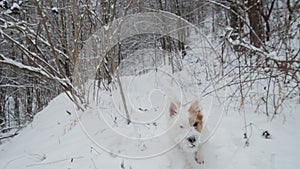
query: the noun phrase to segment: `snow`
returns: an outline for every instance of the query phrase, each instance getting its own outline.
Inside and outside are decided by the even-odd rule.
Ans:
[[[125,76],[121,77],[123,88],[128,93],[127,98],[132,120],[140,123],[133,122],[129,125],[125,124],[123,109],[118,89],[111,92],[101,91],[101,98],[97,104],[91,104],[87,111],[83,112],[77,111],[72,103],[64,93],[60,95],[50,102],[48,106],[36,116],[33,122],[12,139],[0,146],[0,168],[8,169],[19,168],[41,168],[45,169],[60,168],[102,168],[151,169],[155,168],[160,169],[202,168],[211,169],[220,168],[224,169],[239,168],[266,168],[277,169],[284,168],[295,169],[299,168],[298,160],[300,153],[300,135],[298,131],[300,124],[299,103],[295,100],[290,100],[282,113],[278,115],[271,121],[262,113],[254,113],[255,105],[247,104],[243,110],[236,110],[233,102],[228,106],[222,105],[212,96],[202,97],[201,104],[205,117],[206,129],[211,135],[205,143],[201,144],[200,156],[206,163],[199,165],[193,163],[193,157],[188,154],[183,153],[172,147],[164,132],[167,126],[166,120],[167,114],[166,88],[171,87],[176,93],[182,89],[180,79],[188,80],[186,72],[177,72],[176,77],[169,75],[169,67],[161,67],[156,71],[152,69],[145,73],[138,76]],[[194,98],[189,89],[183,89],[183,106]],[[271,135],[270,139],[265,139],[261,134],[267,130]],[[244,144],[247,140],[242,137],[247,128],[248,145]],[[244,112],[248,126],[245,129]],[[70,116],[66,111],[71,112]]]
[[[109,26],[107,25],[102,26],[105,28],[103,29],[107,31],[108,29],[109,31]]]
[[[14,2],[12,6],[11,5],[11,10],[20,10],[20,7],[18,3]]]
[[[13,12],[9,9],[8,9],[3,13],[6,14],[11,14]]]
[[[53,11],[51,12],[58,13],[58,8],[57,7],[53,7],[51,10]]]
[[[3,8],[7,7],[7,0],[1,0],[0,3],[0,7]]]
[[[265,113],[256,110],[258,102],[246,100],[244,106],[236,106],[241,104],[238,99],[227,100],[226,89],[211,93],[216,87],[214,82],[207,82],[208,76],[215,73],[214,63],[216,59],[212,51],[208,49],[203,50],[203,46],[192,43],[191,47],[195,56],[189,56],[175,64],[182,66],[183,70],[179,72],[177,67],[173,75],[170,66],[164,64],[170,54],[156,49],[141,49],[124,59],[118,69],[132,123],[127,125],[124,105],[117,84],[110,85],[112,92],[102,90],[95,92],[92,87],[85,91],[89,97],[87,99],[89,106],[85,112],[78,111],[75,105],[69,100],[67,94],[62,94],[57,97],[42,111],[36,115],[34,121],[28,126],[19,132],[17,136],[0,145],[0,168],[8,169],[19,168],[41,168],[45,169],[60,168],[92,168],[151,169],[155,168],[160,169],[203,168],[209,169],[254,168],[267,168],[276,169],[284,168],[295,169],[299,168],[297,161],[300,155],[299,143],[300,135],[298,131],[300,125],[299,100],[289,100],[285,103],[283,111],[274,117],[267,117]],[[203,94],[200,105],[204,115],[205,126],[201,138],[199,156],[205,163],[200,165],[195,163],[193,154],[179,150],[172,142],[168,136],[168,110],[169,102],[168,98],[173,92],[180,100],[185,109],[193,99]],[[54,79],[62,84],[70,84],[68,80],[49,75],[42,69],[25,65],[0,54],[0,62],[16,66],[20,68],[32,71]],[[267,130],[270,134],[270,138],[266,138],[261,134]],[[267,57],[274,58],[278,57],[276,53],[272,52]],[[197,37],[193,36],[195,42],[201,42]],[[260,48],[247,47],[262,52]],[[111,27],[107,25],[103,28],[108,31]],[[39,40],[48,45],[41,37]],[[210,43],[206,48],[214,46]],[[237,41],[231,41],[235,43],[242,43]],[[248,138],[243,138],[245,133]],[[51,10],[57,11],[57,7]],[[158,57],[166,54],[166,57]]]
[[[275,118],[267,117],[265,113],[256,110],[256,102],[251,103],[247,98],[244,106],[236,106],[241,104],[238,99],[227,100],[226,90],[220,90],[218,94],[212,93],[202,97],[200,105],[203,111],[205,122],[204,130],[202,134],[199,155],[204,164],[199,165],[194,162],[193,154],[177,149],[168,136],[168,116],[169,94],[174,92],[181,101],[184,108],[196,97],[206,90],[211,91],[215,89],[214,83],[206,83],[205,70],[213,75],[214,68],[209,69],[216,59],[212,50],[203,51],[203,42],[199,48],[191,45],[196,55],[202,53],[203,59],[195,58],[188,56],[189,60],[184,60],[178,64],[185,68],[180,72],[176,69],[173,75],[170,66],[162,65],[168,56],[154,63],[150,62],[165,53],[156,49],[144,49],[137,51],[125,60],[119,66],[121,74],[120,78],[125,92],[128,109],[130,113],[131,125],[126,123],[126,117],[122,100],[117,84],[112,85],[112,92],[101,90],[97,93],[91,89],[87,92],[89,96],[89,106],[85,112],[78,111],[66,94],[62,94],[52,100],[46,108],[36,115],[34,121],[13,138],[4,142],[0,146],[0,168],[8,169],[19,168],[73,168],[92,168],[151,169],[155,168],[160,169],[202,168],[210,169],[223,168],[221,169],[244,168],[298,169],[300,165],[296,162],[300,155],[300,131],[299,97],[285,102],[284,109]],[[44,69],[25,65],[0,54],[0,62],[33,72],[41,74],[65,85],[70,84],[68,79],[64,79],[49,75]],[[261,49],[251,45],[241,39],[233,41],[229,39],[232,44],[238,44],[263,54],[268,57],[280,60],[286,59],[274,52],[266,53]],[[12,13],[14,9],[19,11],[21,2],[15,4],[4,13]],[[228,7],[214,1],[208,1],[228,9]],[[43,44],[50,46],[42,37],[38,37]],[[262,135],[267,131],[271,134],[268,139]],[[107,31],[111,29],[110,24],[102,27]],[[53,7],[52,11],[57,13],[59,8]],[[233,28],[227,27],[228,35]],[[4,1],[0,1],[0,6],[4,6]],[[55,49],[58,53],[63,54],[60,50]],[[119,33],[115,28],[114,35]],[[94,97],[100,98],[95,102]],[[208,44],[206,48],[214,45]],[[7,27],[6,21],[3,27]],[[198,62],[202,64],[193,64]],[[0,32],[4,36],[4,32]]]

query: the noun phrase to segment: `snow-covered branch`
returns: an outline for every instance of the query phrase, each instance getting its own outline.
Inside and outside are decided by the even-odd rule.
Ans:
[[[13,60],[4,56],[5,55],[0,54],[0,63],[2,63],[10,65],[18,68],[21,69],[27,70],[27,71],[39,74],[47,78],[51,78],[51,76],[46,72],[39,68],[34,67],[32,66],[28,66],[21,63]]]
[[[80,106],[83,104],[83,100],[80,98],[83,96],[80,96],[75,88],[72,84],[70,80],[66,78],[61,78],[54,75],[41,68],[25,65],[21,63],[6,57],[4,55],[0,54],[0,63],[7,64],[15,67],[21,69],[26,70],[30,72],[35,73],[41,76],[56,82],[62,86],[65,92],[67,92],[67,93],[70,98],[80,109],[84,109],[83,106]],[[78,99],[80,100],[78,103]]]

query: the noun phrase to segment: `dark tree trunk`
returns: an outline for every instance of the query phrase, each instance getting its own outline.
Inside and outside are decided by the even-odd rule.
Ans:
[[[270,17],[274,7],[275,1],[276,0],[273,0],[271,3],[270,7],[268,6],[270,5],[266,3],[265,5],[266,10],[262,10],[261,14],[264,20],[266,27],[266,41],[269,41],[270,39],[271,34],[270,21]]]
[[[18,93],[17,93],[14,99],[14,104],[15,102],[14,109],[14,113],[15,121],[17,122],[17,126],[20,126],[21,122],[20,119],[21,121],[20,116],[20,105],[19,98],[20,98]]]
[[[250,32],[250,40],[253,45],[257,47],[259,47],[263,44],[260,43],[263,41],[263,32],[264,32],[261,15],[260,16],[261,7],[262,9],[261,4],[259,0],[249,0],[248,3],[249,10],[248,13],[249,18],[250,26],[252,29]]]
[[[26,104],[27,102],[26,107],[28,117],[27,115],[27,117],[28,119],[26,120],[31,121],[33,117],[32,105],[33,101],[32,94],[32,88],[28,87],[27,89],[26,87],[26,99],[27,97],[26,102],[27,100]]]

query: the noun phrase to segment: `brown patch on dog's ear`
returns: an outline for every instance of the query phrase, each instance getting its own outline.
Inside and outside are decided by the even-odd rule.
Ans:
[[[199,122],[197,126],[197,129],[200,133],[202,131],[203,125],[203,114],[202,116],[201,111],[199,111],[197,115],[197,119]]]
[[[197,120],[202,121],[203,120],[203,116],[200,111],[199,111],[197,115]]]
[[[197,122],[198,122],[196,127],[196,131],[197,129],[200,133],[202,131],[203,125],[203,115],[199,112],[197,115]]]
[[[189,120],[191,127],[193,127],[199,132],[201,132],[203,127],[203,116],[204,115],[201,114],[197,115],[197,118],[189,118]]]
[[[203,127],[203,116],[201,112],[201,110],[199,104],[199,99],[195,99],[188,110],[190,114],[191,119],[194,119],[190,121],[190,124],[196,128],[200,133]],[[195,121],[196,123],[197,121],[196,125],[197,124],[195,127]]]
[[[197,99],[195,100],[193,101],[195,102],[193,102],[188,110],[189,112],[192,116],[196,116],[198,113],[199,111],[200,113],[199,100]]]
[[[175,104],[171,102],[169,109],[169,113],[170,117],[171,117],[177,114],[177,108]]]

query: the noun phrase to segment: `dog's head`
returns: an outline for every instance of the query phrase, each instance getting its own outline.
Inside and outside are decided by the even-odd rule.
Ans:
[[[183,110],[180,105],[179,103],[175,103],[171,102],[170,105],[169,110],[169,114],[171,125],[175,125],[172,128],[172,136],[179,145],[182,148],[188,151],[193,151],[198,149],[199,143],[200,134],[202,130],[203,126],[203,116],[200,109],[199,105],[199,101],[198,99],[194,100],[187,110]]]

